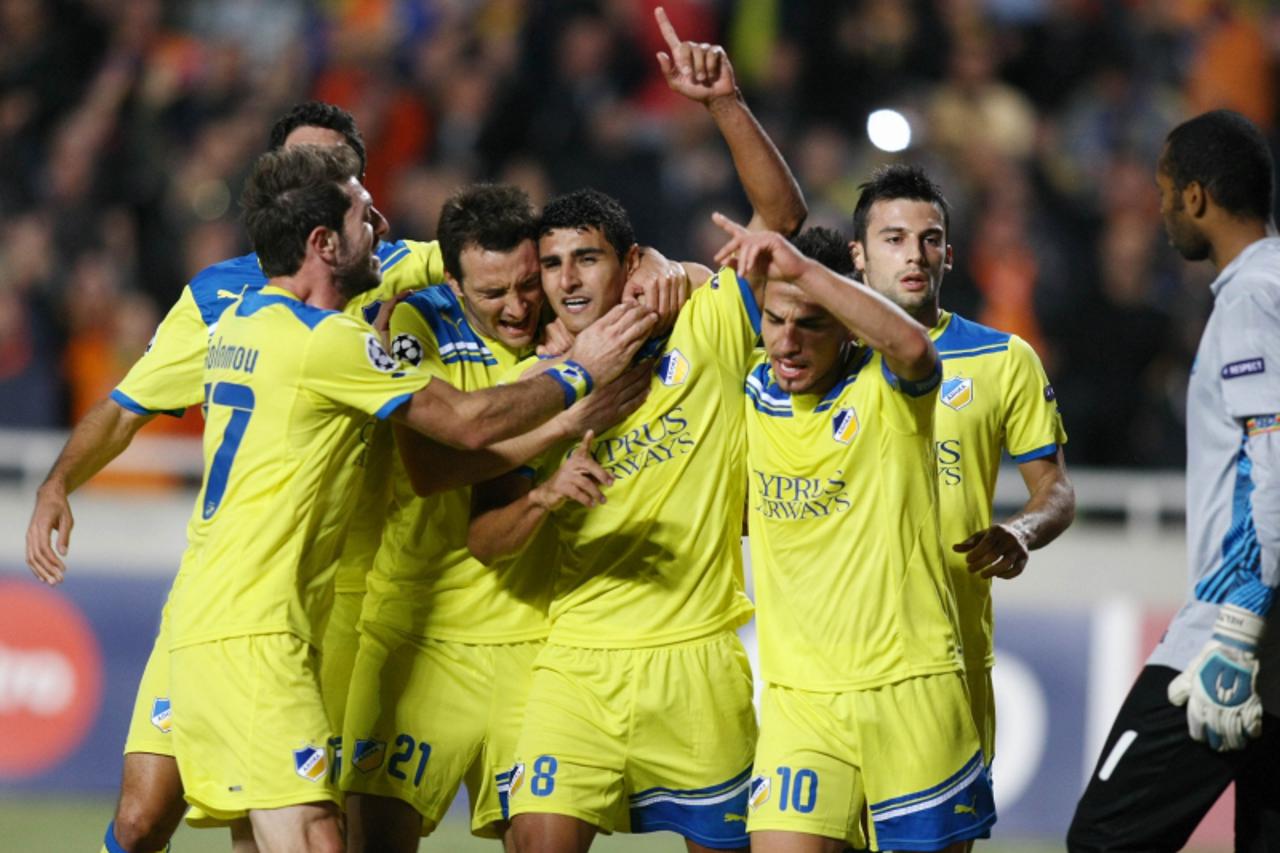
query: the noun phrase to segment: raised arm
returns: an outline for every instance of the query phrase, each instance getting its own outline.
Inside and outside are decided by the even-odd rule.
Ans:
[[[34,575],[51,586],[63,580],[66,567],[62,559],[68,552],[74,520],[68,500],[69,494],[85,483],[127,448],[136,434],[154,415],[131,412],[110,399],[104,399],[95,405],[75,427],[36,495],[36,502],[26,535],[26,560]],[[57,532],[56,550],[52,542],[52,535]]]
[[[789,281],[797,285],[851,331],[864,343],[881,354],[895,375],[909,381],[925,379],[938,369],[938,355],[926,329],[889,300],[865,286],[837,274],[825,266],[803,255],[783,236],[774,232],[751,232],[716,212],[712,219],[731,236],[717,254],[717,263],[735,263],[738,273],[750,280],[758,302],[762,304],[763,284],[769,279]]]
[[[703,104],[711,115],[728,146],[740,181],[753,209],[753,215],[748,227],[752,230],[774,230],[786,235],[796,234],[806,218],[808,210],[801,191],[785,161],[747,106],[736,84],[732,66],[723,48],[717,45],[681,41],[662,8],[658,6],[654,14],[669,51],[657,53],[658,62],[670,88],[685,97]]]

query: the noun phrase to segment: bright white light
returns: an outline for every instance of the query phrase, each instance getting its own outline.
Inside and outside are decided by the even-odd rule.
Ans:
[[[867,122],[867,134],[872,144],[880,150],[888,152],[898,152],[907,148],[911,141],[911,127],[906,118],[899,112],[889,109],[881,109],[870,113]]]

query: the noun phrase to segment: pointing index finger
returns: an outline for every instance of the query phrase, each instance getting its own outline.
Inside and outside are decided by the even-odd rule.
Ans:
[[[655,17],[665,41],[673,54],[679,46],[681,42],[663,7],[659,6],[655,8]]]
[[[747,233],[746,228],[718,212],[712,212],[712,221],[732,236],[737,236]]]

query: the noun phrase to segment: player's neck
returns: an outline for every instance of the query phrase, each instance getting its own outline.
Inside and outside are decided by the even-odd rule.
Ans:
[[[330,277],[311,274],[305,267],[293,276],[283,276],[270,279],[267,284],[287,291],[309,306],[330,310],[340,311],[344,308],[348,300],[338,289]]]
[[[1210,261],[1218,271],[1224,269],[1250,245],[1268,235],[1266,222],[1261,220],[1233,220],[1228,224],[1223,226],[1210,239]]]
[[[931,330],[937,326],[941,316],[941,310],[939,305],[936,300],[923,305],[911,312],[908,312],[910,316],[927,329]]]

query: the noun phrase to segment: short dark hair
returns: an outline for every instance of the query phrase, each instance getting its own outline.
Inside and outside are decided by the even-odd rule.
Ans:
[[[891,164],[876,170],[870,180],[860,185],[861,194],[852,215],[854,240],[865,244],[871,207],[876,201],[900,199],[929,202],[938,206],[943,216],[944,231],[950,234],[950,208],[940,188],[921,167],[908,164]]]
[[[596,228],[601,231],[621,260],[636,242],[634,230],[627,213],[620,203],[609,195],[594,189],[582,189],[559,196],[548,202],[542,212],[538,234],[544,235],[555,229],[568,228],[575,229]]]
[[[318,226],[341,232],[344,218],[351,205],[351,198],[345,187],[359,165],[356,155],[344,146],[298,145],[264,153],[255,162],[240,199],[244,223],[264,273],[269,277],[292,275],[298,271],[305,256],[308,236]]]
[[[830,228],[815,226],[806,229],[796,236],[793,242],[797,250],[806,256],[821,263],[838,274],[846,276],[853,276],[855,269],[852,256],[846,241],[840,233]]]
[[[309,101],[297,104],[275,122],[270,131],[269,150],[278,150],[283,146],[289,134],[300,127],[316,127],[332,130],[341,134],[360,160],[357,178],[363,179],[367,166],[365,143],[353,117],[349,112],[335,105],[319,101]]]
[[[1179,192],[1193,181],[1200,184],[1217,205],[1233,215],[1265,220],[1272,216],[1274,167],[1268,143],[1259,128],[1245,116],[1229,110],[1215,110],[1193,118],[1175,127],[1168,135],[1158,168],[1168,176]]]
[[[538,233],[538,218],[526,192],[513,185],[477,184],[459,190],[447,199],[442,207],[437,230],[445,270],[456,280],[462,282],[461,254],[467,246],[474,245],[482,249],[503,252],[511,250],[525,240],[536,240]]]

